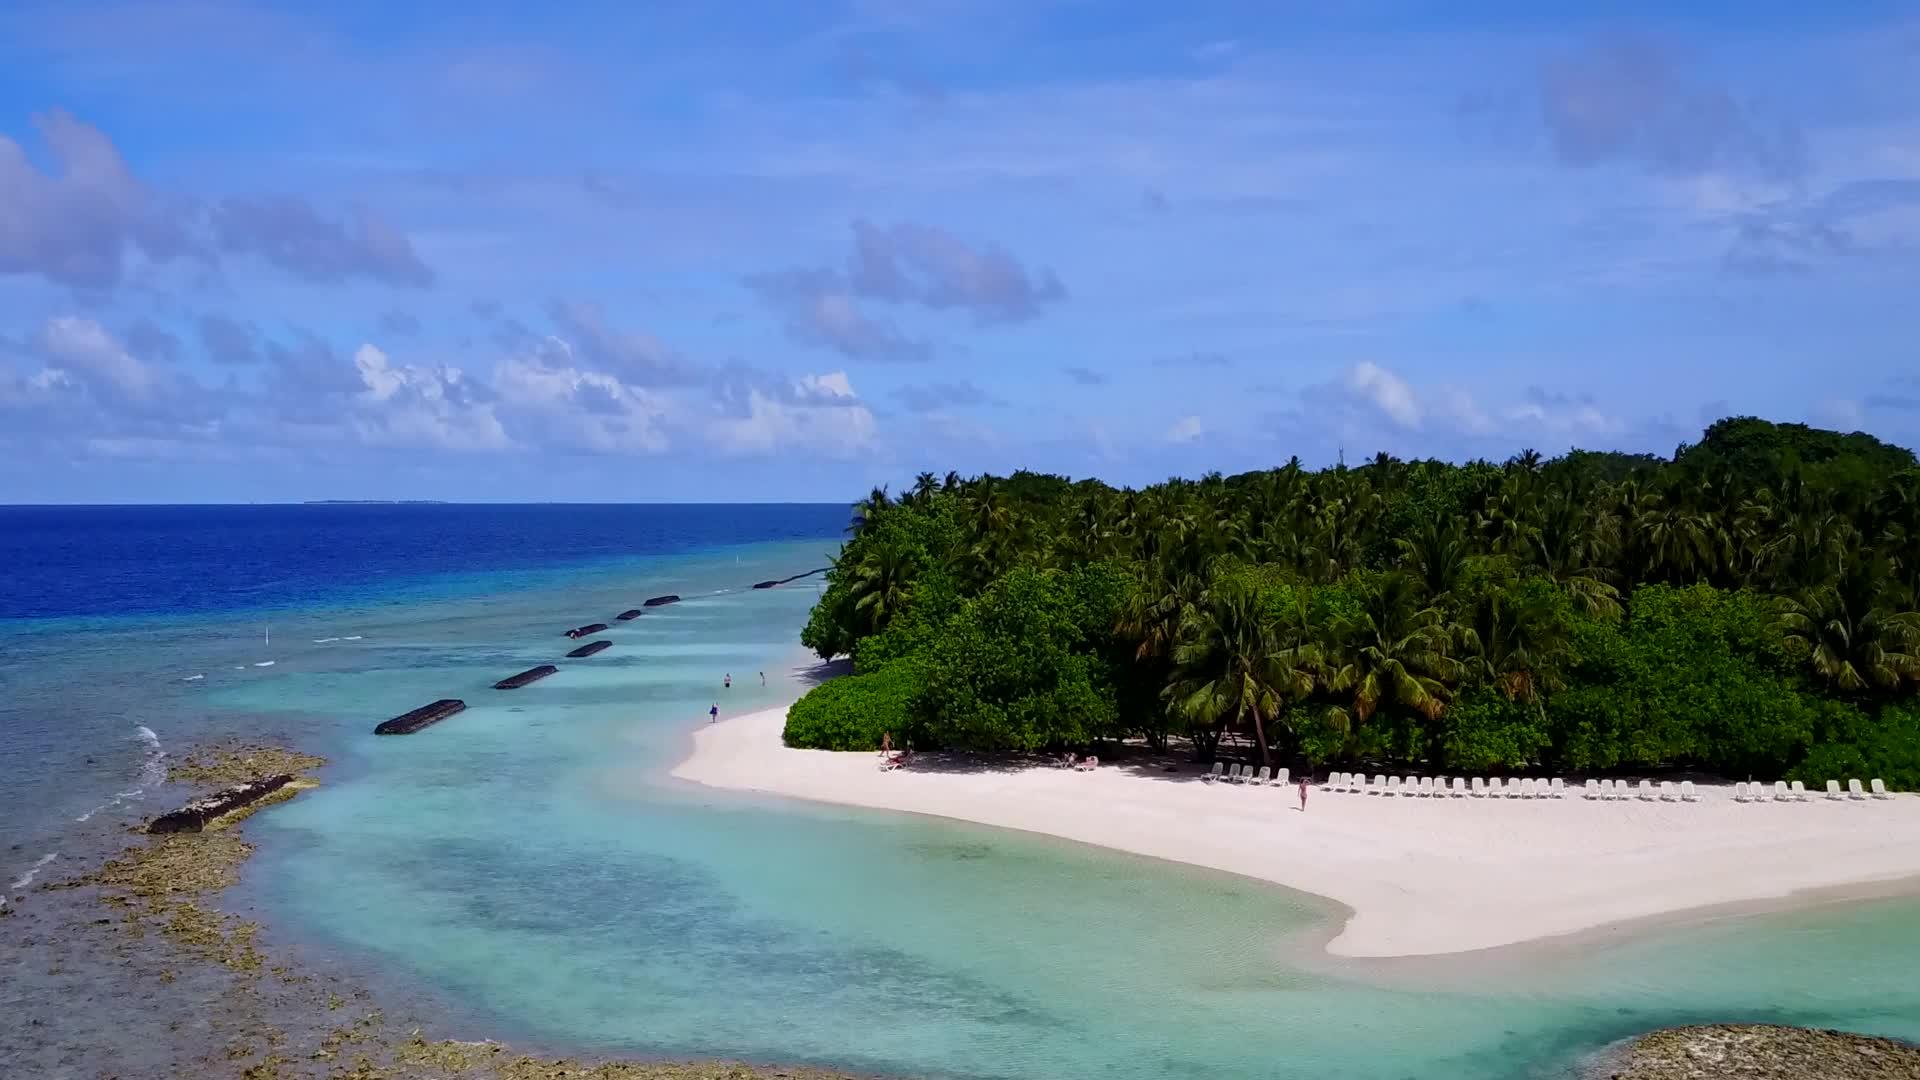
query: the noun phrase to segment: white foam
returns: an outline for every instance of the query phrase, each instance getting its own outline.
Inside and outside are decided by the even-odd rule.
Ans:
[[[268,660],[266,661],[257,662],[253,665],[255,668],[272,666],[277,662],[273,660]]]
[[[194,674],[183,678],[182,681],[194,681],[201,680],[205,678],[204,674]]]
[[[322,644],[334,642],[341,640],[339,637],[327,637],[319,639],[314,639],[314,643],[318,644]]]
[[[362,640],[362,635],[351,635],[343,638],[340,640],[355,641]]]
[[[16,891],[23,890],[31,884],[39,872],[57,858],[59,853],[55,851],[42,856],[34,865],[8,886],[10,891]]]
[[[137,724],[134,737],[146,745],[147,751],[140,768],[138,779],[141,786],[116,793],[114,797],[78,816],[75,820],[84,823],[100,812],[120,805],[130,800],[143,797],[147,789],[163,783],[166,778],[165,759],[167,755],[156,733],[151,728]]]

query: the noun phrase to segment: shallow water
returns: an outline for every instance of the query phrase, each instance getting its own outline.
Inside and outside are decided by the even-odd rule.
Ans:
[[[1522,1077],[1563,1075],[1582,1054],[1625,1034],[1680,1021],[1763,1019],[1920,1036],[1920,904],[1904,901],[1719,921],[1525,958],[1443,964],[1446,979],[1318,959],[1306,970],[1290,961],[1287,940],[1325,928],[1326,908],[1310,899],[1224,875],[953,823],[712,792],[664,778],[710,703],[735,713],[783,700],[815,582],[755,592],[744,585],[814,567],[832,532],[819,538],[465,575],[456,589],[420,578],[276,610],[271,653],[254,637],[252,614],[93,617],[87,634],[8,632],[0,732],[9,772],[0,879],[14,881],[48,851],[112,842],[119,821],[155,809],[136,795],[80,824],[75,816],[141,784],[154,765],[143,724],[165,745],[217,732],[288,736],[334,759],[323,787],[250,822],[263,847],[234,902],[257,906],[280,940],[361,961],[393,988],[434,988],[461,1036],[502,1035],[561,1049],[819,1062],[897,1074],[979,1077],[1106,1076]],[[688,598],[605,632],[616,647],[518,692],[487,690],[492,680],[565,652],[561,631],[671,590]],[[468,711],[412,737],[374,738],[374,721],[448,694],[469,700]],[[61,784],[32,767],[72,765]]]

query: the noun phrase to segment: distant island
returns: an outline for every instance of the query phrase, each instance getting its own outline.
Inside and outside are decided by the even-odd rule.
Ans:
[[[305,500],[302,505],[446,505],[444,500],[385,500],[371,499],[359,500],[337,499],[324,499],[320,500]]]

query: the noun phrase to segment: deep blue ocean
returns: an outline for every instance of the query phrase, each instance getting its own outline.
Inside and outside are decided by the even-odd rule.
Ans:
[[[194,743],[229,737],[286,741],[329,757],[320,787],[245,823],[259,851],[228,898],[303,956],[334,958],[376,991],[443,1002],[433,1035],[504,1038],[553,1050],[818,1063],[885,1075],[970,1078],[1314,1077],[1371,1080],[1559,1077],[1605,1042],[1674,1022],[1769,1019],[1920,1037],[1920,905],[1907,900],[1727,920],[1536,957],[1447,958],[1430,978],[1294,959],[1285,946],[1335,918],[1324,903],[1243,879],[960,823],[716,792],[667,777],[710,706],[730,715],[793,701],[813,672],[796,639],[821,588],[818,577],[763,591],[749,585],[826,566],[850,516],[846,506],[318,506],[0,508],[0,887],[31,908],[41,886],[127,842],[125,831],[180,795],[162,783],[169,758]],[[42,955],[0,951],[0,1076],[161,1075],[188,1035],[153,1022],[110,967],[56,976]],[[468,711],[405,739],[373,737],[376,722],[448,695],[468,701]],[[563,629],[609,621],[607,652],[571,662]],[[520,691],[492,690],[499,677],[548,661],[561,672]],[[612,616],[664,592],[684,598],[627,623]]]
[[[375,596],[395,598],[457,588],[477,575],[573,570],[598,564],[736,545],[839,537],[849,518],[847,507],[821,504],[719,505],[699,504],[623,505],[317,504],[224,506],[0,506],[0,619],[216,613],[317,605]]]

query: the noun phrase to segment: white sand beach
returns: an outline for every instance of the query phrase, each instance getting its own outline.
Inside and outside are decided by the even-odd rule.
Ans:
[[[1332,899],[1354,912],[1327,949],[1345,957],[1395,957],[1457,953],[1582,932],[1699,908],[1788,899],[1796,894],[1852,888],[1883,890],[1905,878],[1920,886],[1920,795],[1861,801],[1748,804],[1734,802],[1730,788],[1706,788],[1701,803],[1592,802],[1571,791],[1561,800],[1432,799],[1311,792],[1306,812],[1299,812],[1297,790],[1201,783],[1195,770],[1171,774],[1106,765],[1088,773],[1045,767],[1005,770],[922,767],[882,773],[875,754],[792,750],[781,745],[784,707],[699,727],[691,756],[672,771],[675,777],[716,788],[764,792],[816,801],[933,815],[1038,833],[1243,875]]]

